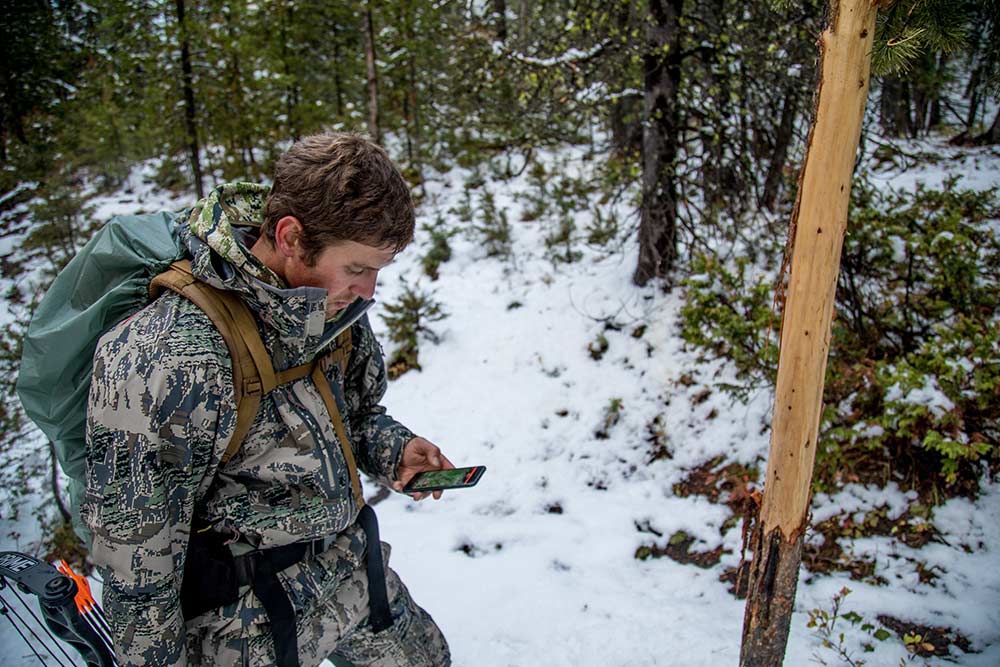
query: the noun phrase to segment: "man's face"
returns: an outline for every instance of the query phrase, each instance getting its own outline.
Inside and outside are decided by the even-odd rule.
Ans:
[[[312,266],[307,265],[302,256],[292,258],[285,267],[285,278],[290,287],[312,286],[324,288],[327,292],[326,315],[328,319],[359,297],[369,301],[374,295],[379,271],[392,262],[395,254],[392,248],[378,248],[351,241],[344,241],[326,247],[318,256]]]

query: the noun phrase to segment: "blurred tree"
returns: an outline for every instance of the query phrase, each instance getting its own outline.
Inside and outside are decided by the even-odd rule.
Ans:
[[[3,193],[16,186],[11,177],[27,181],[41,177],[49,166],[49,156],[58,149],[53,140],[58,122],[67,114],[67,107],[76,93],[79,74],[85,63],[84,44],[92,13],[73,2],[53,3],[37,0],[9,0],[0,14],[0,166],[17,166],[12,172],[5,169],[1,184]]]
[[[195,101],[195,96],[191,58],[190,37],[187,24],[185,20],[185,10],[186,0],[175,0],[177,35],[180,47],[181,81],[184,105],[184,123],[186,132],[189,155],[195,189],[199,199],[204,197],[204,192],[201,165],[198,125],[198,113]]]
[[[379,120],[379,100],[378,77],[376,62],[376,47],[374,23],[370,2],[364,9],[364,27],[368,98],[368,131],[373,140],[377,143],[381,143],[381,136]]]
[[[888,2],[879,15],[876,42],[873,50],[872,67],[881,84],[879,99],[880,123],[886,135],[915,137],[941,125],[941,99],[953,77],[946,55],[964,46],[973,3],[954,2],[950,0],[929,0],[922,2]]]
[[[994,101],[1000,101],[1000,0],[977,0],[969,3],[971,10],[971,20],[968,32],[969,44],[966,63],[971,70],[966,94],[969,99],[969,106],[966,122],[966,130],[957,138],[959,143],[974,132],[979,114],[986,98],[992,97]],[[998,110],[987,130],[979,135],[973,135],[969,141],[972,145],[1000,144],[1000,110]]]

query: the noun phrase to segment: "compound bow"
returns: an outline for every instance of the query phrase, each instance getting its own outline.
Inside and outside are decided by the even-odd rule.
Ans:
[[[55,636],[71,645],[82,657],[87,667],[117,667],[111,640],[111,634],[103,611],[93,598],[86,578],[76,574],[64,560],[58,568],[36,558],[17,552],[0,552],[0,614],[8,618],[40,662],[45,663],[38,649],[40,645],[60,665],[75,664],[63,647],[55,640]],[[38,635],[31,623],[11,606],[1,593],[9,589],[49,639],[48,643]],[[44,626],[18,592],[37,596]],[[53,644],[68,662],[64,662],[53,649]]]

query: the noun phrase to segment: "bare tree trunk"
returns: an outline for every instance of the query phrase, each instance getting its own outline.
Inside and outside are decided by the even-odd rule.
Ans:
[[[969,82],[966,89],[966,94],[970,99],[969,108],[966,120],[966,132],[970,132],[975,125],[979,112],[980,99],[979,88],[980,81],[983,75],[983,68],[977,67],[971,73]]]
[[[229,102],[232,106],[232,111],[238,120],[232,132],[231,137],[233,148],[240,156],[244,179],[252,180],[255,175],[257,167],[253,149],[253,142],[250,133],[250,125],[244,121],[247,116],[245,97],[243,87],[243,76],[241,63],[238,50],[234,44],[230,44],[228,55],[227,69],[229,76]],[[239,29],[238,20],[234,18],[232,9],[227,7],[224,11],[224,17],[228,28],[232,34],[236,34]]]
[[[200,150],[197,129],[195,100],[193,88],[193,72],[191,62],[189,41],[185,20],[185,0],[175,0],[176,16],[178,22],[181,51],[182,82],[185,107],[185,124],[187,135],[189,152],[196,192],[199,199],[204,197],[203,182],[199,154]]]
[[[990,128],[985,132],[973,138],[971,144],[978,146],[1000,144],[1000,111],[996,114]]]
[[[285,89],[285,113],[290,134],[293,140],[297,141],[301,135],[301,129],[298,116],[299,90],[299,83],[297,75],[292,68],[290,46],[292,39],[288,32],[294,25],[294,3],[282,4],[280,21],[281,57],[286,82]]]
[[[941,99],[943,92],[944,84],[938,84],[932,92],[931,98],[929,104],[928,117],[926,129],[929,131],[941,129],[942,123],[942,106]],[[936,78],[942,77],[948,66],[948,58],[947,54],[942,53],[937,56],[935,62]]]
[[[646,30],[646,53],[643,58],[644,82],[644,102],[642,193],[639,234],[639,256],[632,282],[644,286],[651,278],[666,278],[676,261],[677,210],[676,158],[678,151],[679,118],[677,97],[680,80],[681,49],[679,20],[684,0],[649,0]]]
[[[794,86],[789,86],[785,91],[781,117],[769,163],[762,194],[762,205],[770,211],[774,212],[784,173],[793,134],[795,119],[798,113],[798,100],[799,94]]]
[[[370,136],[375,143],[381,143],[379,122],[378,87],[376,64],[375,42],[372,11],[370,5],[365,9],[364,22],[365,45],[367,68],[367,78],[369,98],[369,119],[368,123]]]
[[[336,104],[336,114],[338,118],[343,116],[344,112],[343,85],[341,75],[341,50],[339,25],[335,25],[331,31],[331,39],[333,43],[334,53],[334,61],[335,65],[333,73]]]
[[[491,0],[491,21],[493,24],[496,37],[498,41],[503,42],[507,40],[508,34],[506,18],[506,0]]]
[[[407,160],[409,169],[416,180],[416,184],[423,185],[422,165],[420,156],[421,146],[421,133],[419,109],[417,66],[414,45],[416,43],[414,6],[402,7],[399,23],[403,28],[406,41],[410,46],[406,59],[407,76],[406,89],[403,94],[403,107],[406,135]]]
[[[882,79],[880,98],[880,124],[887,135],[895,137],[910,136],[914,133],[913,123],[911,119],[911,97],[909,87],[905,81],[893,76],[887,76]]]
[[[751,535],[752,557],[749,574],[749,592],[744,619],[741,667],[772,667],[781,665],[786,647],[807,520],[839,263],[846,227],[851,184],[870,78],[870,56],[875,29],[876,9],[869,0],[831,0],[829,25],[821,36],[821,74],[812,126],[796,204],[791,221],[793,244],[788,288],[782,322],[779,362],[768,467],[760,515]]]
[[[50,460],[50,481],[52,494],[57,508],[64,523],[70,523],[72,520],[72,516],[64,501],[60,492],[58,462],[54,444],[50,439],[48,445]]]

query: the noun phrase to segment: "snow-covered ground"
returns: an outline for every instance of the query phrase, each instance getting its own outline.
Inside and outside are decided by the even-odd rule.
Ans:
[[[717,456],[761,468],[767,452],[770,396],[758,393],[747,405],[735,403],[713,385],[732,377],[724,365],[703,363],[679,341],[676,324],[681,295],[630,284],[637,249],[627,228],[618,249],[575,246],[584,256],[574,264],[555,264],[545,255],[544,237],[553,231],[554,220],[522,221],[528,177],[504,181],[488,177],[471,195],[474,209],[487,188],[512,225],[513,258],[487,258],[481,239],[466,231],[452,238],[453,258],[440,266],[440,279],[433,282],[421,273],[420,262],[431,240],[426,232],[382,274],[377,299],[383,304],[397,299],[405,279],[444,305],[449,317],[431,326],[442,340],[420,344],[421,371],[411,371],[391,384],[385,402],[391,414],[440,446],[456,465],[485,465],[489,469],[477,487],[417,503],[396,494],[377,505],[384,539],[394,544],[391,565],[401,574],[417,601],[431,612],[449,638],[456,667],[717,665],[738,663],[744,602],[733,597],[718,575],[740,562],[741,532],[727,508],[698,496],[679,497],[673,489],[693,468]],[[811,609],[830,609],[839,590],[850,587],[840,611],[857,613],[863,622],[838,621],[832,641],[841,632],[854,664],[1000,666],[1000,484],[991,484],[977,501],[954,500],[937,509],[933,522],[943,538],[917,551],[888,538],[865,538],[852,544],[853,555],[875,557],[875,572],[890,583],[883,587],[850,580],[847,575],[801,574],[785,665],[847,664],[807,625]],[[963,632],[978,653],[953,652],[949,658],[912,658],[896,635],[878,642],[864,626],[881,614]],[[944,170],[962,172],[978,187],[1000,184],[1000,156],[979,150],[928,168],[878,176],[886,185],[938,184]],[[851,487],[834,497],[818,497],[813,506],[818,521],[845,509],[861,513],[883,504],[900,513],[907,502],[901,491]],[[418,213],[420,223],[432,223],[439,214],[454,228],[469,174],[454,172],[431,181]],[[663,545],[679,530],[696,539],[693,550],[724,549],[720,564],[705,570],[665,558],[635,559],[639,546]],[[594,166],[575,150],[546,157],[551,176],[585,174]],[[128,204],[103,203],[100,212],[178,207],[145,194],[140,183]],[[6,665],[37,664],[6,628],[0,627]],[[652,460],[650,426],[658,417],[672,456]],[[913,565],[918,558],[939,576],[930,584],[921,583]],[[390,353],[380,305],[371,319]],[[624,201],[617,212],[625,227],[635,220]],[[589,222],[588,212],[574,216],[579,235]],[[612,403],[620,404],[617,423],[606,423]],[[602,335],[607,351],[592,358]]]

